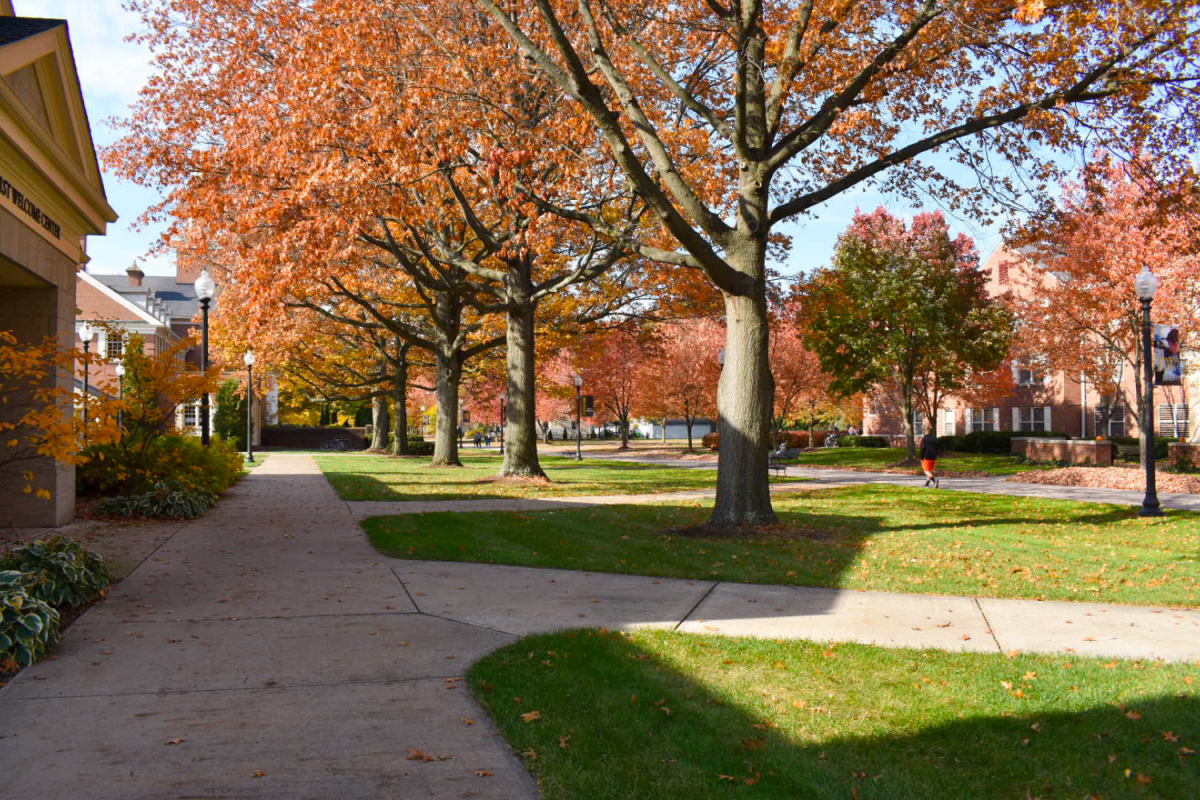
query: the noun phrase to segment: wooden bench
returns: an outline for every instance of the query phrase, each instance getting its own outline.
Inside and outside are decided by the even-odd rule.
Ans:
[[[1125,444],[1118,444],[1116,447],[1118,458],[1128,460],[1138,460],[1140,457],[1140,445],[1136,444],[1129,445]]]
[[[787,464],[777,459],[774,453],[770,453],[768,459],[768,468],[777,475],[786,475]]]

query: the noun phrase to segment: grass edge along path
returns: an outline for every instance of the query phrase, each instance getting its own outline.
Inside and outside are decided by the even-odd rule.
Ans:
[[[502,461],[499,455],[462,453],[463,467],[432,467],[428,457],[394,457],[373,454],[349,456],[330,454],[315,457],[315,462],[343,501],[424,501],[503,498],[542,498],[591,495],[652,494],[677,491],[714,490],[716,483],[716,470],[617,460],[589,459],[582,462],[559,456],[540,456],[540,462],[550,478],[550,482],[495,479]],[[804,482],[806,478],[776,476],[771,482]]]
[[[612,632],[572,630],[528,637],[483,657],[467,673],[473,692],[541,786],[546,800],[629,800],[751,798],[1006,800],[1021,798],[1179,798],[1194,796],[1200,780],[1196,751],[1200,746],[1200,665],[1051,656],[985,654],[727,638],[659,631]]]
[[[1200,532],[1200,514],[1173,511],[1161,518],[1140,518],[1135,507],[878,485],[865,485],[774,496],[773,502],[782,522],[800,530],[793,538],[705,539],[673,535],[671,531],[703,522],[711,502],[605,506],[546,511],[471,513],[442,512],[367,518],[361,522],[372,544],[385,556],[409,559],[476,562],[704,580],[949,595],[1200,607],[1200,558],[1194,545]]]

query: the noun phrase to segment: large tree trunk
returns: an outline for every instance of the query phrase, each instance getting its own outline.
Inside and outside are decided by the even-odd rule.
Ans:
[[[395,411],[394,416],[394,428],[391,451],[393,455],[409,455],[406,402],[407,396],[408,370],[407,354],[409,346],[398,342],[399,348],[399,356],[393,386]]]
[[[459,389],[462,371],[462,359],[461,352],[456,352],[451,355],[437,354],[437,385],[436,389],[437,409],[434,452],[432,464],[444,466],[462,466],[458,452],[458,435],[457,424]]]
[[[708,524],[725,527],[772,524],[777,522],[770,498],[767,462],[770,449],[774,385],[769,363],[769,335],[765,283],[760,281],[751,297],[725,294],[725,313],[727,324],[725,359],[718,387],[718,428],[720,441],[716,501]]]
[[[621,417],[622,442],[620,450],[624,450],[629,449],[629,420],[627,416]]]
[[[687,434],[688,447],[687,448],[688,452],[693,452],[693,418],[689,415],[685,417],[685,422]]]
[[[536,359],[534,347],[534,322],[536,306],[531,302],[518,305],[507,313],[507,407],[506,411],[504,459],[499,475],[503,477],[546,477],[539,463],[537,449],[535,382]]]
[[[370,448],[377,451],[382,451],[386,450],[388,443],[389,417],[386,398],[381,395],[377,395],[372,398],[372,436]]]

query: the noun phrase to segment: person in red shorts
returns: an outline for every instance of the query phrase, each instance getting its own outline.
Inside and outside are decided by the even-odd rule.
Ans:
[[[928,426],[920,444],[920,456],[922,469],[927,479],[924,486],[928,487],[932,484],[934,488],[938,488],[938,479],[935,472],[938,455],[938,445],[937,438]]]

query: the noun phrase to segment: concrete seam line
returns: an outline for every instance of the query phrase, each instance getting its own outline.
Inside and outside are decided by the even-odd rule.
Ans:
[[[982,608],[978,597],[972,597],[971,600],[983,619],[992,638],[996,646],[998,652],[1004,652],[993,627],[988,617]]]
[[[423,613],[419,611],[394,611],[356,612],[321,614],[273,615],[227,617],[179,617],[170,619],[138,620],[123,619],[98,621],[90,624],[95,626],[112,625],[138,625],[175,624],[207,622],[234,622],[276,620],[369,617],[415,615]]]
[[[680,620],[672,630],[676,630],[694,614],[699,607],[711,594],[721,582],[714,582],[704,594]]]
[[[417,613],[423,613],[409,589],[406,583],[393,566],[388,568],[388,569],[400,583],[407,596]]]
[[[509,631],[457,618],[426,612],[419,612],[424,616],[474,627],[507,636],[511,636],[520,639],[525,637],[525,634],[521,634],[513,631]]]
[[[134,691],[98,694],[85,694],[6,698],[0,695],[0,706],[6,703],[124,697],[206,694],[225,692],[264,692],[299,689],[324,688],[395,683],[411,683],[429,681],[464,680],[464,675],[441,675],[407,678],[372,678],[357,680],[328,682],[280,684],[270,686],[224,687],[193,689],[178,689],[151,691]]]

